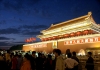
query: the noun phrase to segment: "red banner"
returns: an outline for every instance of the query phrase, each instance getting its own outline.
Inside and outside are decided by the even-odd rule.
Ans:
[[[100,41],[100,37],[96,37],[94,38],[90,38],[82,39],[70,40],[64,41],[64,45],[68,45],[77,44],[89,43],[98,42]]]

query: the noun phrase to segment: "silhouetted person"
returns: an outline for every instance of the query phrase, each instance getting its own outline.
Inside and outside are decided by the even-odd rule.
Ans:
[[[65,61],[66,70],[75,70],[74,67],[78,65],[78,62],[76,60],[72,59],[72,54],[70,53],[67,54],[68,57]]]
[[[56,64],[56,56],[52,61],[52,70],[55,70]],[[56,49],[54,49],[53,52],[54,53]]]
[[[86,62],[86,66],[85,66],[87,70],[94,70],[94,59],[92,57],[92,53],[90,52],[88,52],[88,60]]]
[[[17,66],[17,70],[20,70],[23,60],[21,53],[19,56],[18,54],[17,62],[18,60]]]
[[[31,67],[30,59],[30,55],[25,55],[23,61],[23,63],[20,70],[32,70]]]
[[[53,56],[49,55],[48,56],[44,63],[44,70],[52,70],[52,57]]]
[[[10,51],[8,49],[7,52],[5,55],[5,59],[8,67],[7,66],[8,70],[12,69],[11,68],[11,60]]]
[[[36,59],[36,70],[43,70],[43,65],[42,54],[40,53],[38,53],[38,57]]]
[[[52,52],[54,52],[56,60],[56,63],[55,70],[64,70],[65,68],[63,57],[61,55],[61,50],[57,49],[56,49]]]
[[[77,61],[79,64],[79,60],[76,56],[76,52],[72,52],[73,55],[72,58],[73,59]],[[74,70],[78,70],[78,65],[74,67]]]
[[[36,51],[33,51],[32,54],[31,65],[32,70],[36,70]]]
[[[6,60],[5,62],[2,56],[0,52],[0,70],[8,70]]]

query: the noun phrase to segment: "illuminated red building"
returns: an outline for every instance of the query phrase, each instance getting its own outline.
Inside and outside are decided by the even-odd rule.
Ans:
[[[58,48],[62,50],[63,53],[65,53],[67,49],[70,49],[72,51],[77,51],[77,52],[82,49],[85,50],[87,48],[93,48],[100,47],[100,26],[97,24],[96,23],[93,18],[92,15],[91,11],[90,13],[89,11],[88,14],[84,16],[67,21],[63,22],[62,22],[58,24],[53,25],[53,23],[48,29],[44,30],[41,31],[42,35],[38,35],[37,37],[41,39],[41,42],[36,43],[28,44],[23,45],[23,50],[27,51],[31,50],[42,51],[51,52],[54,48]]]

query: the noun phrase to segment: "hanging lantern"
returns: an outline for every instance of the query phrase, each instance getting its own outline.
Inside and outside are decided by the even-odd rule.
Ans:
[[[77,33],[76,31],[76,36],[79,36],[83,34],[81,33],[83,32],[79,31]]]
[[[59,34],[57,37],[56,35],[56,39],[60,39],[60,38]]]
[[[47,41],[47,38],[45,38],[45,41]]]
[[[53,39],[56,39],[55,35],[54,37],[53,35]]]
[[[70,36],[73,37],[75,36],[75,33],[70,33]]]
[[[70,36],[69,34],[64,34],[65,39],[66,38]]]
[[[52,37],[47,38],[50,40],[52,40]]]
[[[85,35],[89,34],[89,30],[84,30],[83,33]]]
[[[63,35],[58,35],[58,38],[63,38]]]
[[[89,34],[93,34],[94,33],[93,30],[89,30]]]
[[[50,40],[48,39],[50,38],[45,38],[46,41]]]
[[[53,38],[54,40],[58,38],[58,36],[53,36]]]

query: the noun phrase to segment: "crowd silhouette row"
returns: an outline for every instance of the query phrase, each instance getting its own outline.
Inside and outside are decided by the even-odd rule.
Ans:
[[[0,53],[0,70],[80,70],[79,67],[80,62],[76,55],[76,52],[74,52],[70,53],[70,52],[66,54],[67,56],[68,57],[64,59],[61,55],[62,55],[61,52],[61,50],[59,49],[55,49],[54,48],[53,53],[55,57],[56,58],[52,59],[52,55],[50,54],[45,55],[42,53],[38,53],[38,56],[36,56],[36,51],[32,51],[32,54],[30,54],[26,53],[23,57],[22,54],[23,53],[16,52],[15,54],[10,52],[11,51],[7,51],[7,53]],[[91,52],[88,52],[88,59],[87,59],[85,68],[88,70],[94,70],[94,61],[92,57],[91,58],[92,54]]]

